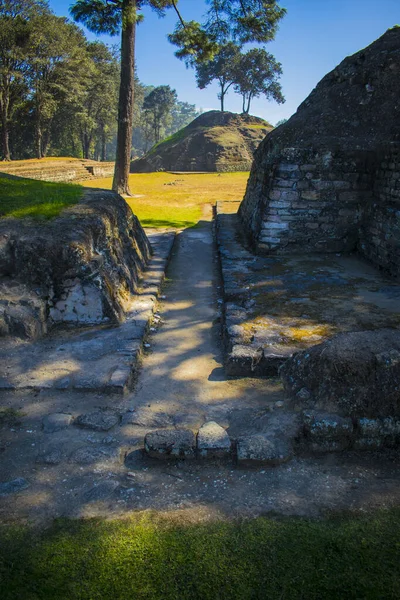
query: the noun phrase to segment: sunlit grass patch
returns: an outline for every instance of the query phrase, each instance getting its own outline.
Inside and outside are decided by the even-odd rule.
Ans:
[[[175,174],[163,172],[130,175],[130,188],[135,197],[126,199],[128,203],[143,225],[149,227],[173,227],[180,228],[191,227],[197,224],[201,218],[202,208],[205,204],[214,204],[219,200],[241,200],[244,195],[249,174],[249,172],[193,174]],[[83,186],[111,189],[112,183],[112,178],[82,182]]]
[[[59,520],[41,534],[28,527],[1,527],[0,532],[0,583],[2,600],[30,599],[53,600],[216,600],[299,599],[315,600],[398,599],[400,586],[400,510],[394,509],[360,517],[338,516],[322,520],[257,518],[253,520],[192,523],[179,518],[143,513],[124,520]]]
[[[83,192],[83,188],[79,185],[49,182],[19,178],[12,178],[0,177],[0,217],[12,217],[21,218],[28,217],[42,219],[50,219],[56,216],[65,208],[77,203],[81,199]]]

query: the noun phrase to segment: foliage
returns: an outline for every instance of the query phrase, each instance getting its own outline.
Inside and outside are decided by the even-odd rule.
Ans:
[[[131,151],[132,128],[134,105],[134,77],[135,63],[134,52],[136,23],[142,17],[137,11],[148,5],[162,16],[167,8],[173,8],[178,15],[178,23],[173,34],[169,36],[170,41],[178,47],[177,56],[191,64],[208,61],[217,53],[219,47],[234,39],[241,45],[248,42],[265,42],[274,38],[279,20],[285,15],[285,9],[281,8],[275,0],[207,0],[210,6],[206,22],[202,25],[193,21],[185,22],[178,9],[176,0],[77,0],[71,8],[71,13],[76,20],[83,23],[93,32],[115,35],[121,30],[121,74],[118,117],[118,128],[115,171],[113,189],[119,193],[129,194],[129,162]],[[156,131],[155,142],[159,140],[159,129],[155,126]]]
[[[191,227],[197,224],[201,217],[203,204],[215,204],[216,198],[227,200],[237,200],[242,198],[245,191],[249,173],[245,172],[197,174],[182,174],[176,175],[164,172],[136,174],[130,174],[130,184],[135,190],[137,197],[127,199],[127,201],[144,226],[151,227]],[[113,181],[110,178],[81,183],[90,187],[94,186],[109,190]]]
[[[49,600],[126,600],[130,598],[137,600],[259,600],[263,599],[306,600],[368,599],[397,600],[400,587],[400,512],[398,508],[362,516],[339,516],[317,520],[263,517],[239,521],[216,520],[197,522],[171,515],[159,515],[147,512],[119,520],[98,519],[82,520],[59,519],[41,533],[27,526],[3,526],[0,535],[0,571],[2,600],[13,600],[17,598]]]
[[[162,122],[165,117],[170,114],[173,107],[177,101],[177,96],[176,91],[172,89],[167,85],[155,87],[145,98],[143,105],[143,109],[146,115],[150,117],[153,126],[154,138],[156,143],[160,142]]]
[[[0,177],[0,195],[1,199],[0,212],[0,217],[10,217],[21,218],[28,217],[42,219],[49,219],[55,217],[65,208],[78,202],[82,196],[83,190],[80,185],[75,185],[58,183],[44,182],[36,180]]]
[[[281,64],[276,61],[274,57],[263,49],[254,48],[243,54],[241,54],[235,64],[234,75],[234,89],[243,96],[243,113],[249,114],[252,99],[261,95],[265,96],[267,99],[272,98],[279,103],[283,103],[284,99],[278,79],[282,72]]]
[[[236,82],[237,67],[237,63],[240,57],[240,51],[237,45],[231,41],[219,47],[219,48],[213,59],[207,62],[198,62],[196,65],[196,75],[197,85],[200,89],[204,89],[216,79],[219,83],[220,89],[218,96],[221,102],[221,111],[224,111],[224,98],[229,89]]]

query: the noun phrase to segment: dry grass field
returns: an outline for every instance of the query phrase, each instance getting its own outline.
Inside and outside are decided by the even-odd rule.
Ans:
[[[203,204],[214,204],[219,200],[231,201],[243,199],[249,174],[248,172],[194,174],[174,174],[163,172],[156,173],[136,174],[130,174],[130,188],[135,197],[126,199],[133,211],[138,217],[143,225],[149,227],[174,227],[181,228],[194,226],[201,218]],[[111,189],[112,178],[81,182],[83,186]]]

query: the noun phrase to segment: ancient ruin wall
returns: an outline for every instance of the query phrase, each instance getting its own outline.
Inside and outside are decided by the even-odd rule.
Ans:
[[[367,152],[347,155],[340,152],[303,150],[291,148],[283,151],[277,162],[263,167],[268,174],[256,187],[263,200],[259,205],[259,214],[254,209],[254,205],[242,204],[239,214],[247,229],[252,232],[255,245],[260,252],[284,253],[309,251],[314,252],[348,252],[356,248],[359,235],[358,231],[363,208],[372,198],[373,155]],[[253,171],[253,178],[258,176]]]
[[[138,220],[122,197],[112,192],[101,190],[88,190],[80,203],[62,212],[60,216],[50,222],[40,223],[26,219],[1,219],[0,224],[0,311],[0,335],[15,334],[22,330],[20,321],[32,320],[31,333],[27,332],[22,337],[38,337],[46,332],[48,327],[56,324],[81,325],[111,324],[123,321],[133,296],[138,290],[140,279],[150,257],[151,251],[150,244]],[[18,297],[19,288],[22,295]]]
[[[265,139],[257,150],[245,197],[239,211],[239,217],[253,247],[260,253],[327,252],[348,252],[357,249],[373,263],[395,275],[400,273],[398,221],[398,146],[400,142],[400,27],[394,27],[367,48],[346,59],[322,80],[289,121],[275,130]],[[382,148],[390,149],[383,153]]]
[[[365,209],[360,229],[359,249],[361,254],[396,278],[400,276],[400,148],[396,145],[382,154],[374,178],[374,191],[372,200]]]

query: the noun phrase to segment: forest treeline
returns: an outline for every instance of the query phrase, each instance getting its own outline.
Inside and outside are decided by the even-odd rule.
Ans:
[[[53,156],[71,156],[104,160],[113,160],[115,156],[120,65],[119,50],[97,41],[89,41],[81,29],[64,17],[57,17],[43,0],[0,0],[0,105],[1,153],[3,160]],[[145,86],[136,77],[134,122],[132,155],[140,155],[161,138],[172,134],[195,118],[198,113],[194,105],[179,101],[175,91],[168,86]]]

